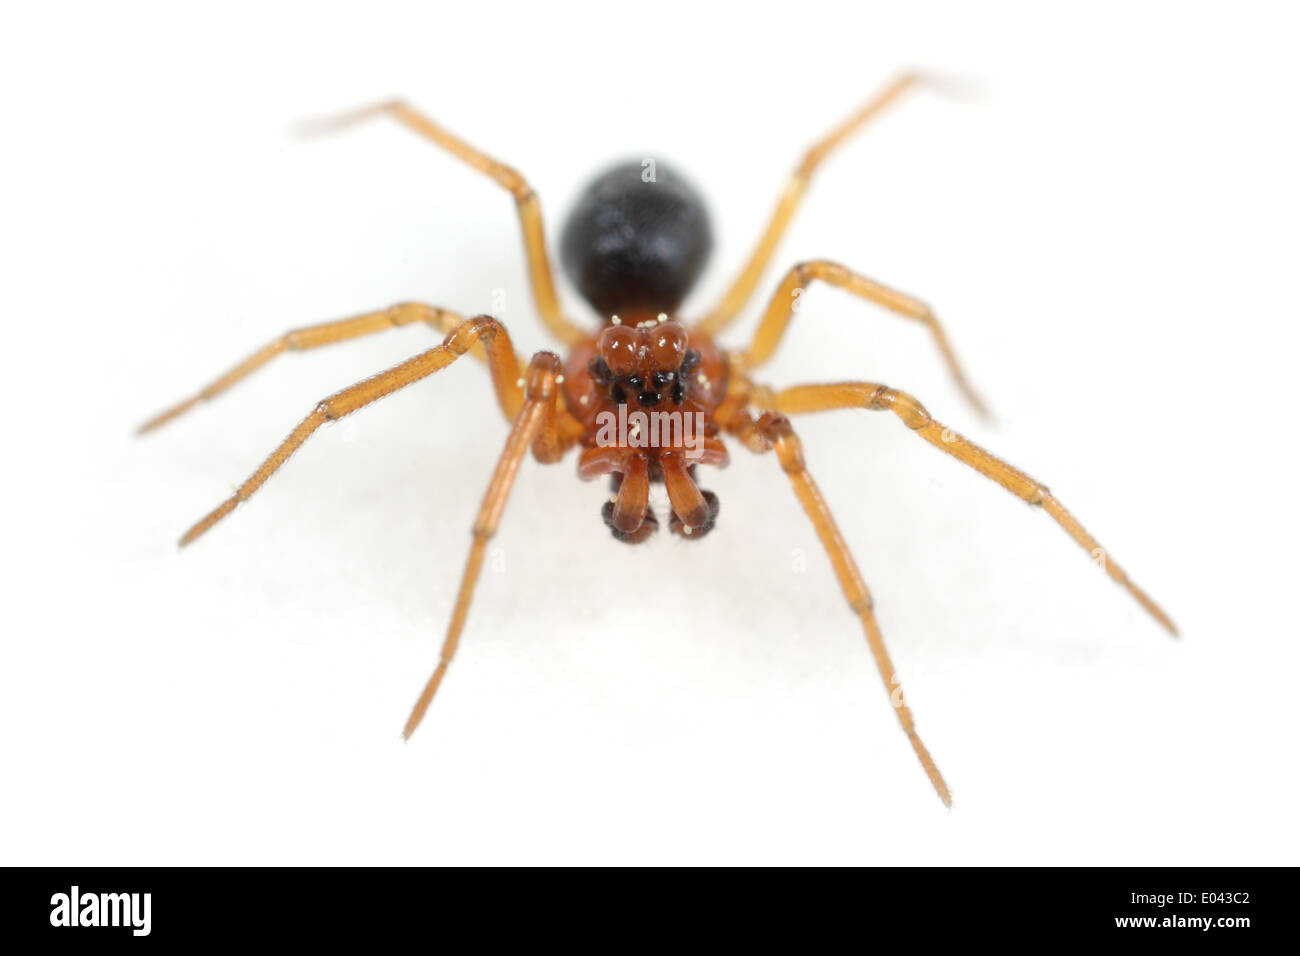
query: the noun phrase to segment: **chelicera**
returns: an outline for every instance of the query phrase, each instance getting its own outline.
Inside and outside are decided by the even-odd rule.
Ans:
[[[728,464],[727,437],[752,452],[774,454],[821,540],[850,609],[858,619],[899,721],[940,799],[950,805],[949,789],[915,728],[873,612],[873,599],[810,472],[790,418],[805,413],[853,408],[893,412],[913,433],[1050,515],[1087,553],[1104,555],[1098,543],[1041,483],[937,422],[914,396],[876,382],[795,385],[777,391],[757,382],[752,374],[773,355],[795,313],[796,297],[813,281],[828,283],[926,327],[965,398],[983,412],[933,311],[920,300],[825,260],[804,262],[786,271],[769,300],[751,344],[741,350],[724,350],[716,340],[752,296],[817,167],[840,144],[921,79],[901,76],[810,148],[790,178],[755,249],[719,303],[699,320],[685,321],[677,312],[705,266],[713,242],[705,204],[688,182],[660,163],[649,178],[640,162],[617,165],[591,182],[563,229],[560,258],[573,284],[602,321],[599,329],[589,330],[568,319],[557,298],[538,199],[523,176],[464,142],[403,102],[381,103],[327,123],[334,128],[381,115],[391,117],[486,175],[510,192],[517,204],[535,304],[545,325],[568,349],[567,359],[543,350],[521,365],[505,327],[489,314],[466,318],[444,308],[416,302],[290,331],[259,350],[195,394],[142,425],[147,432],[229,388],[282,352],[309,349],[419,322],[447,333],[442,344],[324,399],[230,497],[186,532],[180,543],[187,546],[255,493],[317,429],[471,355],[487,364],[500,410],[511,427],[472,529],[472,543],[439,659],[403,730],[408,737],[419,725],[454,657],[489,540],[496,531],[520,465],[529,452],[541,463],[555,463],[577,447],[580,478],[610,477],[612,493],[602,504],[601,515],[613,537],[633,545],[650,539],[660,524],[649,503],[651,483],[662,483],[667,491],[669,531],[699,541],[716,526],[720,502],[698,484],[703,469]],[[1171,633],[1177,633],[1168,616],[1107,555],[1101,567]]]

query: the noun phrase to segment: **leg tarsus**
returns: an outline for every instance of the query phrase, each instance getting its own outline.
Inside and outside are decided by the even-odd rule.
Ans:
[[[182,548],[194,541],[256,492],[318,428],[327,422],[339,419],[396,391],[443,369],[465,354],[480,340],[486,344],[490,368],[499,403],[507,415],[514,416],[524,399],[517,375],[518,363],[508,334],[497,320],[489,316],[479,316],[462,323],[449,333],[443,343],[388,370],[336,393],[318,404],[249,478],[224,502],[188,530],[179,542]]]
[[[826,503],[805,464],[801,444],[786,417],[768,412],[751,425],[776,452],[782,468],[786,473],[803,508],[810,519],[828,557],[850,608],[859,619],[871,652],[900,724],[935,791],[945,806],[952,807],[950,791],[934,760],[918,735],[911,712],[903,700],[901,684],[888,653],[874,613],[872,599],[848,547],[842,536]]]
[[[449,310],[421,303],[407,302],[372,312],[295,329],[283,334],[230,369],[188,398],[156,415],[137,428],[137,435],[150,432],[195,407],[218,396],[259,369],[284,352],[308,350],[416,323],[424,323],[444,333],[449,332],[465,320]],[[481,356],[482,348],[476,346],[476,352]]]
[[[746,370],[757,368],[768,361],[776,351],[798,309],[800,297],[813,281],[821,281],[844,290],[900,316],[918,322],[927,328],[953,379],[973,408],[986,420],[990,417],[987,406],[967,377],[936,314],[925,302],[827,260],[811,260],[798,264],[788,271],[770,301],[749,348],[741,357]]]
[[[560,389],[555,380],[563,368],[559,358],[550,352],[537,352],[531,361],[526,378],[525,396],[488,486],[473,527],[471,548],[462,575],[456,602],[435,670],[426,683],[403,729],[403,739],[409,739],[424,717],[453,659],[463,631],[475,587],[480,574],[487,543],[496,532],[521,463],[544,430],[555,430],[556,417],[553,413]]]
[[[916,72],[908,72],[900,75],[841,123],[807,149],[793,174],[788,178],[777,205],[750,257],[719,303],[699,324],[700,329],[714,337],[731,322],[750,299],[779,242],[793,217],[815,171],[831,152],[906,92],[929,78]]]
[[[511,194],[515,201],[522,231],[533,296],[544,323],[560,341],[572,346],[589,334],[571,323],[564,314],[557,297],[538,198],[524,177],[513,168],[494,159],[453,134],[402,100],[395,99],[353,110],[335,117],[312,121],[299,128],[309,134],[337,131],[379,116],[388,116],[450,153],[468,165],[486,175]]]
[[[891,411],[910,429],[935,447],[977,471],[1031,505],[1043,508],[1064,531],[1095,559],[1109,577],[1124,588],[1153,618],[1173,636],[1178,636],[1177,628],[1166,612],[1115,563],[1097,541],[1060,503],[1043,484],[935,420],[916,398],[904,392],[877,383],[849,382],[820,385],[795,386],[775,392],[763,387],[754,387],[749,398],[755,404],[787,415],[850,408]]]

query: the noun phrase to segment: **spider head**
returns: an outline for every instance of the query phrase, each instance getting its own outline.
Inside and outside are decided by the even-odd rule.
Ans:
[[[598,340],[598,357],[592,360],[590,371],[596,381],[609,387],[611,398],[621,405],[632,399],[644,407],[658,406],[667,396],[677,405],[683,400],[685,392],[683,373],[691,363],[693,351],[688,348],[688,335],[684,327],[676,321],[663,319],[644,322],[637,326],[613,324],[604,329]]]

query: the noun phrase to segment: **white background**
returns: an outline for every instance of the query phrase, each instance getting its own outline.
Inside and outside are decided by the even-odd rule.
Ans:
[[[1297,863],[1294,367],[1297,349],[1296,20],[1286,4],[651,4],[242,5],[51,5],[8,11],[0,38],[4,468],[0,862],[39,864],[685,862],[1168,864]],[[405,746],[397,734],[437,654],[477,503],[506,432],[481,369],[466,363],[323,431],[251,502],[184,554],[175,538],[240,482],[317,399],[434,343],[422,328],[279,360],[233,393],[141,441],[133,426],[282,330],[411,298],[481,312],[505,289],[505,318],[522,353],[550,345],[530,303],[512,203],[492,184],[390,123],[306,143],[291,135],[295,121],[399,93],[528,175],[542,197],[552,238],[584,181],[612,158],[651,156],[678,163],[711,200],[718,242],[709,275],[686,312],[702,311],[735,272],[802,149],[905,65],[967,78],[971,96],[914,95],[827,162],[760,290],[769,296],[782,267],[826,256],[930,300],[999,419],[986,427],[964,406],[922,330],[833,290],[815,289],[766,379],[774,384],[860,377],[910,389],[947,422],[1044,480],[1183,627],[1170,639],[1048,519],[918,440],[890,416],[848,411],[801,422],[808,458],[868,579],[920,728],[954,790],[955,809],[941,808],[899,730],[856,625],[776,462],[734,447],[731,468],[704,476],[723,504],[717,532],[698,544],[663,535],[637,550],[613,542],[598,515],[606,486],[577,482],[572,465],[524,465],[453,669],[421,731]],[[756,317],[753,308],[725,341],[743,345]]]

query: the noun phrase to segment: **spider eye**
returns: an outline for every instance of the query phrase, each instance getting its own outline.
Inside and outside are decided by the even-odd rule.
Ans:
[[[677,369],[681,364],[687,349],[688,338],[685,329],[676,321],[667,321],[660,324],[650,332],[650,340],[648,344],[649,353],[655,367],[659,369]]]
[[[663,389],[671,382],[674,377],[674,373],[670,372],[656,372],[653,377],[652,381],[656,389]]]
[[[635,369],[640,345],[637,332],[626,326],[616,325],[608,327],[602,332],[598,342],[600,356],[614,375],[618,376],[630,374]]]

